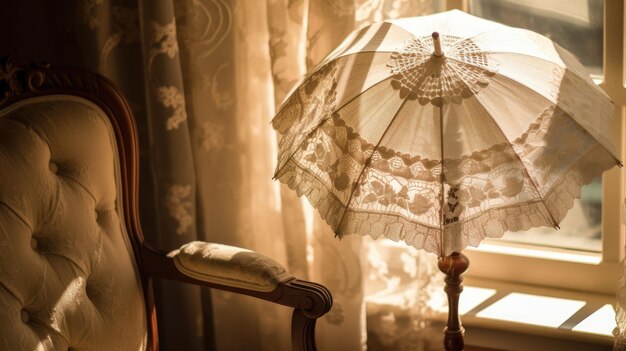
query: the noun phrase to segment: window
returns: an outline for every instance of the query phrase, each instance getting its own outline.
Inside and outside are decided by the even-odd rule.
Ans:
[[[583,198],[575,204],[562,224],[562,229],[557,231],[551,228],[539,228],[519,233],[508,233],[500,239],[486,241],[478,250],[469,250],[472,266],[468,275],[479,277],[607,294],[614,294],[623,251],[623,226],[620,221],[620,210],[623,199],[622,170],[614,168],[583,189]],[[616,2],[604,2],[600,0],[574,0],[563,6],[561,2],[553,0],[470,0],[466,9],[472,14],[509,25],[530,29],[551,37],[555,41],[579,57],[592,76],[615,102],[616,110],[614,124],[616,148],[624,155],[621,141],[623,132],[622,117],[625,104],[622,76],[623,64],[623,4]]]
[[[611,342],[611,332],[614,326],[612,306],[624,255],[624,227],[621,221],[624,198],[624,170],[615,167],[583,189],[582,199],[577,202],[557,231],[551,228],[539,228],[523,233],[506,234],[503,238],[483,241],[478,249],[468,248],[465,252],[470,259],[470,270],[466,273],[465,290],[461,296],[460,307],[463,323],[473,328],[483,327],[493,333],[482,335],[481,341],[489,339],[486,335],[501,339],[508,332],[539,336],[533,341],[523,339],[536,350],[575,349],[605,349]],[[462,9],[472,14],[512,26],[526,28],[546,35],[579,57],[596,83],[602,87],[615,103],[614,131],[613,140],[622,160],[626,159],[624,150],[626,93],[624,73],[624,5],[622,1],[584,0],[559,1],[555,0],[443,0],[443,9]],[[395,291],[392,300],[401,301],[415,291],[414,286],[405,296],[402,287],[411,279],[387,281],[387,291]],[[385,249],[390,251],[386,256],[398,258],[397,266],[403,265],[403,246],[389,242]],[[443,300],[426,302],[435,307],[443,321],[447,309]],[[421,268],[431,273],[436,269],[424,261],[419,261]],[[576,345],[579,342],[589,342],[584,346]],[[481,345],[492,348],[496,344]],[[555,344],[545,342],[550,338]]]
[[[470,4],[470,13],[509,25],[529,29],[545,35],[549,37],[576,55],[596,79],[602,77],[603,31],[603,0],[575,1],[568,7],[560,7],[556,1],[529,1],[511,0],[507,1],[473,0]],[[538,228],[524,232],[508,233],[503,239],[512,242],[519,242],[595,252],[601,252],[601,179],[597,177],[592,184],[583,188],[582,199],[576,202],[561,226],[561,230],[557,231],[547,228]]]
[[[558,1],[552,0],[506,0],[471,0],[469,9],[472,14],[508,25],[528,29],[547,36],[574,54],[585,66],[595,81],[602,81],[603,32],[603,0],[592,0],[572,1],[569,6],[560,6]],[[509,242],[577,250],[600,253],[602,249],[601,233],[602,189],[601,177],[597,177],[590,185],[583,188],[581,199],[576,201],[557,231],[552,228],[537,228],[522,232],[508,233],[501,239]]]

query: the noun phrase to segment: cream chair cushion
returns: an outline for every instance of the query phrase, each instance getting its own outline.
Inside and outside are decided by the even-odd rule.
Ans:
[[[144,350],[146,337],[146,317],[143,296],[132,253],[122,221],[117,154],[110,122],[100,109],[86,100],[75,97],[57,95],[26,100],[0,112],[0,350]]]
[[[220,244],[195,241],[184,245],[179,249],[171,252],[167,255],[172,258],[177,269],[187,276],[200,280],[217,284],[263,292],[271,292],[282,282],[293,278],[281,264],[268,257],[246,249]]]

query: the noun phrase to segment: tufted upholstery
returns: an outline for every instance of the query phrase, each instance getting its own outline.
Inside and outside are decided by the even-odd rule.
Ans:
[[[56,95],[27,99],[13,105],[0,113],[0,350],[141,350],[145,348],[147,327],[144,299],[131,248],[122,220],[117,154],[111,125],[107,116],[96,105],[82,98]]]
[[[28,67],[14,66],[9,57],[0,57],[0,350],[55,350],[158,351],[157,315],[152,288],[154,279],[169,279],[247,295],[293,308],[292,327],[292,344],[295,351],[315,350],[315,322],[333,306],[330,292],[322,285],[293,278],[278,262],[248,250],[218,244],[192,242],[169,254],[144,240],[138,215],[138,160],[137,135],[130,107],[117,87],[104,77],[77,69],[34,64]]]

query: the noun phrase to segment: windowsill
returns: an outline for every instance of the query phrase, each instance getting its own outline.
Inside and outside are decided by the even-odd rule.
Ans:
[[[596,253],[580,252],[572,250],[561,250],[553,248],[549,248],[545,249],[523,244],[508,243],[501,240],[497,243],[491,243],[488,239],[481,243],[480,248],[467,247],[466,251],[477,251],[502,254],[525,257],[536,258],[551,260],[571,262],[597,265],[601,263],[602,259],[601,255]]]
[[[615,299],[614,293],[617,283],[612,267],[592,260],[594,254],[581,253],[579,258],[573,253],[564,260],[556,260],[552,257],[528,257],[525,253],[521,265],[518,260],[507,262],[501,258],[512,254],[503,255],[502,246],[493,254],[483,252],[484,242],[479,250],[467,250],[472,262],[464,280],[465,291],[461,294],[459,308],[466,331],[466,344],[484,348],[500,350],[566,351],[577,350],[610,350],[613,342],[614,315],[612,309]],[[428,332],[420,332],[438,340],[447,316],[446,298],[442,288],[435,287],[436,294],[428,301],[423,300],[428,294],[415,294],[416,285],[403,276],[399,286],[367,296],[368,316],[386,316],[388,324],[391,317],[398,330],[403,330],[402,323],[417,317],[412,317],[408,301],[417,298],[420,302],[416,308],[423,311],[428,309],[436,311],[426,317],[432,324]],[[562,281],[573,278],[567,276],[573,267],[579,281],[587,272],[582,268],[599,269],[593,277],[585,280],[582,284],[595,284],[599,273],[608,275],[606,279],[613,287],[611,293],[605,293],[587,285],[586,289],[545,287],[546,281],[559,287]],[[400,276],[403,268],[392,258],[401,256],[407,247],[397,243],[388,242],[378,248],[381,258],[388,263],[388,277]],[[525,271],[541,271],[541,276],[536,277],[541,284],[510,282],[514,278],[524,278]],[[487,266],[491,272],[501,270],[499,280],[482,277],[472,274]],[[555,275],[549,272],[547,267],[550,262],[565,266],[556,271],[567,273]],[[437,284],[443,285],[443,275],[434,268],[439,276],[433,278]],[[477,254],[489,255],[481,262],[474,262]],[[430,264],[430,257],[422,257],[424,264]],[[583,331],[591,328],[595,333]],[[512,310],[521,306],[516,313]],[[596,319],[586,319],[593,315]],[[418,281],[425,279],[417,276]],[[506,305],[508,299],[512,304]]]
[[[490,296],[462,315],[463,324],[468,328],[477,327],[485,329],[506,331],[525,334],[530,337],[537,336],[609,346],[614,342],[611,332],[615,324],[590,326],[596,331],[593,333],[579,330],[588,328],[588,322],[583,322],[598,310],[602,313],[606,312],[606,305],[613,305],[615,301],[615,296],[527,286],[492,281],[467,278],[463,284],[469,287],[478,287],[494,292]],[[542,318],[531,311],[519,311],[531,309],[534,304],[553,318]],[[433,315],[434,320],[444,321],[447,317],[447,308]],[[536,297],[550,299],[550,307],[531,299]],[[518,299],[512,299],[513,296],[532,296],[526,305]],[[520,304],[507,306],[503,302],[507,298]],[[501,312],[511,309],[506,316]],[[614,322],[614,314],[609,317]],[[503,320],[499,318],[513,319]]]
[[[465,291],[461,294],[460,305],[461,320],[466,330],[466,344],[500,350],[525,350],[544,351],[573,350],[572,345],[576,343],[576,350],[609,350],[614,340],[610,332],[613,326],[590,325],[597,333],[579,331],[581,325],[585,330],[590,323],[584,321],[596,311],[607,312],[606,306],[614,303],[615,297],[610,295],[585,293],[563,290],[534,287],[486,280],[468,278],[464,281]],[[536,319],[525,323],[508,320],[502,320],[497,318],[515,319],[519,312],[506,311],[507,306],[501,302],[505,298],[513,296],[519,297],[528,295],[550,299],[550,310],[543,320],[536,314],[527,312],[532,308],[533,301],[521,305],[526,313],[522,318]],[[401,292],[397,291],[388,295],[373,295],[368,298],[368,311],[392,311],[397,315],[403,312]],[[447,318],[447,307],[435,299],[430,306],[437,311],[427,317],[437,328],[443,327]],[[565,310],[557,310],[559,305],[566,306]],[[492,317],[487,314],[491,308]],[[540,304],[539,308],[546,308]],[[499,307],[499,312],[494,310]]]
[[[521,286],[544,286],[563,291],[579,291],[591,294],[609,295],[613,296],[616,290],[618,278],[622,271],[622,264],[618,262],[603,261],[598,254],[577,253],[565,250],[560,252],[556,249],[545,250],[539,249],[524,249],[522,244],[518,247],[498,242],[497,246],[486,241],[481,244],[479,249],[468,249],[464,252],[470,259],[470,267],[465,276],[471,278],[507,282]]]

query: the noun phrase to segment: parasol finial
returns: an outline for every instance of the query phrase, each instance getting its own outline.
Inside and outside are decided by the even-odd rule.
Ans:
[[[441,41],[440,40],[439,33],[435,31],[432,34],[434,49],[433,55],[440,57],[444,55],[444,53],[442,49]]]

